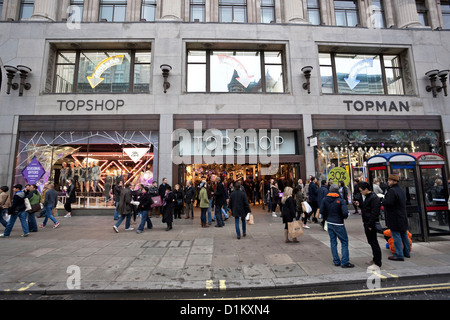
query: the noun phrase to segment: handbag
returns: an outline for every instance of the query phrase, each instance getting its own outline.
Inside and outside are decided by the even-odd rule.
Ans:
[[[254,219],[253,214],[250,214],[248,222],[249,225],[253,225],[254,223]]]
[[[155,196],[151,198],[153,203],[151,204],[151,208],[161,207],[162,205],[162,201],[160,196],[158,195],[159,196]]]
[[[32,208],[30,202],[28,198],[26,198],[24,199],[25,207],[26,207],[25,211],[27,211],[27,212],[32,210]]]
[[[310,213],[312,212],[312,208],[311,207],[307,201],[303,201],[302,204],[302,208],[303,206],[305,207],[305,211],[306,213]]]
[[[303,235],[303,229],[301,224],[296,220],[293,221],[288,223],[288,231],[289,235],[293,238],[295,238],[299,237]]]

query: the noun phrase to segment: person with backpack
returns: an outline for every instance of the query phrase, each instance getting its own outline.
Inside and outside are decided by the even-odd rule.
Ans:
[[[320,211],[324,220],[327,224],[328,233],[330,238],[330,243],[334,266],[340,266],[343,268],[354,268],[353,264],[349,262],[348,237],[344,222],[344,220],[348,218],[348,208],[345,200],[340,197],[339,193],[339,188],[336,184],[332,184],[327,195],[323,200],[320,209]],[[341,243],[341,253],[342,257],[340,259],[337,249],[337,237]]]
[[[22,184],[18,184],[13,186],[13,191],[14,193],[11,205],[8,210],[8,212],[11,216],[9,221],[3,234],[0,234],[0,237],[4,238],[9,237],[17,218],[21,219],[20,220],[23,232],[22,237],[26,237],[29,235],[29,231],[27,221],[27,215],[25,201],[26,196],[24,191],[22,191]]]

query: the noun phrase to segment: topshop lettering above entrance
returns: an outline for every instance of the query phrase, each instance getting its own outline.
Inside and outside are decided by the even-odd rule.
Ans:
[[[57,100],[59,107],[59,111],[106,111],[104,112],[113,111],[117,111],[121,108],[125,106],[125,101],[120,99],[114,100],[110,99],[108,100]]]

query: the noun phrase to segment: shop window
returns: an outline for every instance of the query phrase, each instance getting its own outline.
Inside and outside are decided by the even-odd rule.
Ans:
[[[72,180],[76,187],[77,201],[71,207],[78,208],[113,208],[112,190],[119,182],[132,184],[134,191],[138,189],[140,184],[150,186],[154,178],[154,167],[157,163],[158,133],[149,131],[91,131],[81,132],[68,131],[64,132],[20,132],[15,169],[15,183],[28,184],[37,184],[39,192],[43,189],[46,182],[53,182],[59,194],[58,208],[62,208],[65,201],[65,194],[64,190],[68,185],[68,180]]]
[[[339,53],[320,53],[319,58],[323,93],[357,94],[404,95],[404,89],[401,60],[399,55],[375,55],[361,54]]]
[[[127,2],[126,0],[100,0],[99,20],[102,21],[104,20],[110,22],[122,22],[126,20],[126,16]]]
[[[278,93],[284,92],[283,56],[281,51],[234,51],[198,50],[189,50],[187,54],[188,71],[187,80],[187,92],[225,92]]]
[[[141,15],[141,19],[145,19],[145,21],[155,21],[156,13],[156,9],[157,3],[156,5],[156,0],[143,0],[142,3]]]
[[[443,28],[446,29],[450,29],[450,1],[441,1],[441,7],[443,23]]]
[[[84,8],[84,0],[71,0],[70,2],[71,10],[69,14],[69,18],[71,18],[71,21],[76,22],[78,22],[82,21],[83,12]]]
[[[21,3],[20,11],[19,20],[32,18],[31,17],[34,9],[34,0],[22,0]]]
[[[345,170],[347,178],[365,180],[368,173],[364,163],[369,158],[380,153],[395,152],[409,153],[414,152],[429,152],[443,154],[440,131],[404,130],[325,130],[323,131],[315,131],[314,134],[318,139],[318,144],[315,149],[316,169],[316,175],[319,181],[328,179],[328,173],[333,169],[339,167]]]
[[[104,51],[76,50],[78,51],[58,51],[56,62],[54,88],[54,93],[116,93],[139,92],[149,92],[151,57],[151,51],[130,50]]]
[[[219,22],[236,22],[247,23],[247,0],[219,0]]]
[[[261,0],[261,22],[264,23],[271,23],[275,21],[275,5],[274,0]]]
[[[416,3],[418,18],[420,22],[423,26],[429,26],[428,17],[428,9],[426,6],[425,1],[416,1]]]
[[[358,5],[356,0],[347,1],[339,0],[334,0],[334,4],[336,21],[336,26],[349,26],[353,27],[359,24],[358,9]]]
[[[307,0],[307,4],[308,18],[309,22],[314,25],[321,25],[320,8],[319,0]]]
[[[190,0],[190,21],[193,22],[205,22],[205,0]]]
[[[383,1],[381,0],[372,0],[372,8],[371,6],[372,11],[373,27],[378,28],[385,28],[385,21],[384,12]]]

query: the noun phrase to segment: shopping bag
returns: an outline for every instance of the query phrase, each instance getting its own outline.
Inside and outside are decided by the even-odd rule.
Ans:
[[[292,221],[294,222],[289,222],[288,225],[288,232],[290,237],[295,238],[299,237],[303,235],[303,229],[301,224],[296,220]]]
[[[306,213],[310,213],[312,212],[312,208],[311,207],[307,201],[303,201],[305,202],[302,202],[302,208],[303,206],[305,207],[305,211]]]
[[[324,228],[323,226],[324,231],[328,231],[328,225],[326,220],[324,223]]]
[[[250,218],[251,213],[248,213],[246,216],[245,220],[248,221]]]
[[[250,214],[250,216],[248,222],[249,225],[253,225],[254,223],[254,219],[253,214]]]
[[[24,202],[25,204],[26,210],[24,211],[28,211],[27,212],[32,210],[32,208],[30,202],[28,198],[25,198]]]
[[[162,205],[162,201],[160,196],[153,196],[155,197],[151,197],[153,203],[151,204],[151,208],[161,207]]]

